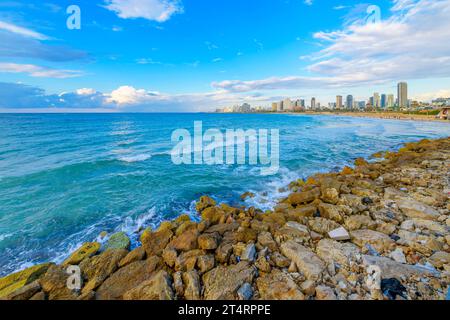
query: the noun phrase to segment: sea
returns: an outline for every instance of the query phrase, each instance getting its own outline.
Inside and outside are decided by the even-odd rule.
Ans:
[[[377,151],[399,149],[403,143],[417,141],[424,138],[450,137],[450,123],[377,119],[340,116],[280,114],[162,114],[0,114],[0,277],[39,263],[51,261],[59,263],[84,242],[100,240],[99,234],[105,231],[110,234],[123,230],[131,237],[133,247],[139,246],[139,233],[146,227],[157,228],[162,221],[174,218],[182,214],[189,214],[195,221],[199,218],[194,208],[196,200],[203,195],[209,195],[222,204],[254,206],[262,210],[271,210],[279,199],[287,196],[286,187],[291,181],[320,172],[338,171],[359,157],[367,158]],[[261,175],[260,165],[239,164],[174,164],[172,156],[175,145],[171,138],[176,129],[185,129],[194,135],[194,123],[201,121],[204,129],[279,130],[279,146],[280,168],[276,174],[267,176]],[[244,201],[239,197],[247,190],[257,195]]]

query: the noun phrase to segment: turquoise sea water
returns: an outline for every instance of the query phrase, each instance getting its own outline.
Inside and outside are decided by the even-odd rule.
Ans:
[[[217,200],[239,205],[239,196],[246,191],[254,191],[258,196],[245,203],[265,209],[272,208],[277,198],[284,196],[278,189],[285,186],[292,180],[318,172],[338,170],[358,157],[367,157],[378,150],[397,149],[404,142],[422,139],[450,136],[450,124],[440,123],[368,119],[345,117],[285,115],[161,114],[118,114],[50,115],[38,114],[16,115],[0,114],[0,276],[33,264],[48,261],[60,262],[72,250],[85,241],[92,241],[103,231],[126,231],[137,245],[137,232],[147,226],[155,227],[164,219],[169,219],[186,212],[197,218],[193,208],[194,201],[204,194],[213,195]],[[175,144],[171,142],[171,131],[181,128],[193,129],[194,121],[203,121],[204,128],[235,129],[280,129],[281,168],[277,176],[261,177],[259,168],[254,166],[240,166],[174,165],[171,161],[170,152]]]

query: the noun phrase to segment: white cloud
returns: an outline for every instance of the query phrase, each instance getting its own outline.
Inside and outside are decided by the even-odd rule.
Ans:
[[[309,56],[311,63],[307,68],[309,76],[275,77],[265,79],[248,81],[236,80],[213,83],[214,87],[231,91],[243,92],[259,90],[290,89],[306,88],[315,86],[328,87],[342,87],[380,84],[402,80],[424,79],[450,77],[450,9],[450,0],[393,0],[392,16],[386,20],[373,24],[361,24],[361,19],[356,22],[341,29],[328,32],[316,32],[313,37],[323,45],[324,49]]]
[[[304,4],[309,5],[307,6],[311,6],[313,4],[313,0],[304,0]]]
[[[170,19],[174,14],[183,13],[183,8],[179,0],[105,0],[106,5],[104,6],[109,10],[115,12],[119,17],[124,19],[135,18],[142,18],[153,21],[164,22]]]
[[[77,90],[76,89],[76,94],[81,95],[92,95],[96,93],[96,90],[95,90],[91,88],[82,88]]]
[[[429,92],[417,94],[412,97],[413,100],[430,102],[431,101],[438,98],[446,98],[450,97],[450,90],[448,90],[442,89],[444,90],[440,90],[433,92]]]
[[[45,35],[42,34],[32,30],[2,21],[0,21],[0,30],[4,30],[10,32],[26,37],[31,38],[38,40],[49,40],[50,38]]]
[[[57,78],[61,79],[78,77],[82,75],[82,71],[72,70],[55,69],[29,64],[4,63],[0,63],[0,72],[7,73],[26,73],[33,77]]]

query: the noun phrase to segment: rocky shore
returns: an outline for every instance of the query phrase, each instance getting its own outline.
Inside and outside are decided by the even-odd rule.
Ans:
[[[450,138],[432,141],[427,140],[407,144],[397,153],[379,153],[373,156],[379,159],[370,163],[363,159],[356,159],[354,168],[346,167],[340,173],[318,174],[307,179],[292,182],[289,186],[291,193],[286,199],[282,199],[273,211],[262,212],[254,208],[237,208],[218,203],[205,195],[195,206],[202,220],[198,223],[183,215],[173,221],[163,222],[157,230],[145,230],[141,236],[141,246],[129,252],[130,241],[124,233],[113,234],[105,244],[87,243],[75,252],[61,265],[49,263],[36,266],[0,279],[0,298],[10,300],[59,300],[63,299],[94,300],[124,299],[131,300],[176,299],[180,300],[217,299],[348,300],[390,299],[405,300],[445,300],[450,280]],[[67,285],[69,277],[67,266],[78,266],[82,277],[81,288],[71,290]],[[250,192],[242,197],[253,197]]]

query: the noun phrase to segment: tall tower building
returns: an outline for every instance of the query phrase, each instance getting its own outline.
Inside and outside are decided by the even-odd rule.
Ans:
[[[408,105],[408,86],[406,82],[401,82],[399,83],[398,84],[398,90],[397,94],[398,98],[398,106],[401,108],[406,108]]]
[[[387,96],[386,94],[382,94],[381,97],[381,108],[383,108],[383,109],[387,107]]]
[[[343,97],[339,95],[337,96],[336,97],[336,109],[342,109],[343,105]]]
[[[285,111],[292,111],[292,101],[288,98],[286,98],[283,102],[283,107]]]
[[[354,99],[352,95],[347,95],[346,100],[346,108],[351,109],[353,109]]]
[[[311,109],[315,109],[316,107],[316,99],[314,96],[311,100]]]
[[[373,107],[378,108],[380,108],[381,104],[380,94],[378,93],[374,93],[373,98]]]
[[[276,112],[278,108],[278,104],[275,102],[273,103],[272,104],[272,111],[275,112]]]
[[[393,108],[395,104],[394,97],[394,95],[393,94],[389,94],[387,97],[387,107],[389,108]]]

